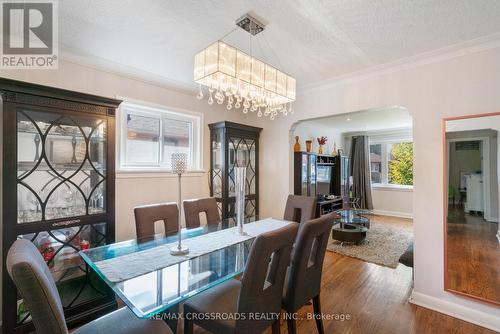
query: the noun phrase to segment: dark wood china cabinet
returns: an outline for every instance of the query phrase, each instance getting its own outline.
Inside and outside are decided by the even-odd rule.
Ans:
[[[225,121],[220,122],[209,124],[210,132],[211,153],[210,162],[210,195],[216,198],[222,218],[230,218],[235,216],[235,169],[237,161],[246,161],[245,210],[245,216],[250,217],[259,214],[259,139],[261,128]]]
[[[0,79],[0,87],[3,135],[2,162],[2,264],[4,268],[7,252],[14,241],[19,238],[31,240],[39,250],[55,280],[62,300],[68,326],[72,327],[92,319],[116,307],[113,293],[77,254],[80,250],[113,242],[115,237],[115,110],[122,101],[6,79]],[[2,278],[3,305],[2,324],[3,330],[9,333],[25,333],[33,330],[29,311],[5,269]]]

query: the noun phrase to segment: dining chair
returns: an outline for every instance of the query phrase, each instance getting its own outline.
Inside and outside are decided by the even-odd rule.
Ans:
[[[260,333],[271,325],[273,334],[280,333],[279,318],[284,281],[292,247],[297,231],[297,224],[291,223],[285,227],[259,235],[253,243],[241,281],[234,279],[229,280],[188,299],[184,306],[184,326],[185,334],[192,334],[194,323],[211,332],[221,334],[231,333],[246,334]],[[202,318],[202,314],[219,314],[234,315],[216,319]],[[264,315],[274,315],[274,317],[259,319],[250,317],[255,314]]]
[[[30,241],[21,239],[14,242],[7,255],[6,266],[8,272],[28,307],[37,334],[67,334],[68,330],[66,325],[62,303],[52,276],[47,266],[38,250]],[[73,332],[75,334],[107,334],[158,333],[173,334],[165,322],[161,320],[141,319],[137,318],[129,309],[125,307],[84,325]]]
[[[149,241],[153,239],[155,234],[155,223],[158,221],[163,221],[164,226],[165,236],[169,236],[177,234],[179,229],[178,226],[179,212],[177,204],[173,201],[168,203],[163,203],[139,206],[134,208],[134,212],[136,228],[136,237],[138,242],[141,243]],[[176,333],[178,325],[177,317],[169,316],[166,321],[170,328]],[[174,315],[179,313],[179,306],[176,304],[164,312]]]
[[[135,223],[136,229],[136,236],[139,241],[146,241],[153,238],[155,234],[155,222],[159,221],[163,221],[165,233],[166,236],[177,234],[178,228],[179,211],[176,203],[171,202],[169,203],[164,203],[148,205],[138,206],[134,208]]]
[[[288,269],[284,290],[282,303],[282,307],[287,313],[287,318],[288,334],[296,334],[296,323],[293,316],[298,310],[312,299],[314,312],[317,328],[319,333],[324,333],[323,324],[321,318],[320,293],[322,270],[325,253],[332,227],[336,214],[331,213],[300,224],[292,253],[290,265]]]
[[[217,203],[215,198],[203,198],[201,199],[185,200],[183,203],[185,216],[186,228],[195,228],[201,226],[200,217],[200,213],[205,213],[206,215],[208,225],[213,224],[217,224],[221,220]]]
[[[287,199],[284,215],[284,220],[293,221],[298,223],[302,223],[309,220],[314,219],[316,215],[316,199],[315,197],[295,195],[289,195]]]

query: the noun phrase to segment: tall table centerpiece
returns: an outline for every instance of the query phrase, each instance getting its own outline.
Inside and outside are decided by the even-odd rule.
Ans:
[[[179,175],[178,176],[178,244],[170,249],[170,253],[173,255],[184,255],[189,253],[189,248],[182,244],[182,235],[181,231],[182,227],[181,220],[182,204],[181,181],[182,174],[186,173],[187,165],[187,153],[174,153],[171,155],[171,159],[172,173]]]

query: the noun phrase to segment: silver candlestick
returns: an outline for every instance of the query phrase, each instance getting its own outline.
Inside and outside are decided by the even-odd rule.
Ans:
[[[189,253],[188,247],[182,245],[182,240],[181,231],[182,227],[181,222],[182,198],[181,187],[181,178],[182,174],[186,172],[187,166],[187,153],[173,153],[171,156],[172,173],[178,174],[178,237],[178,245],[171,248],[170,251],[171,255],[184,255]]]

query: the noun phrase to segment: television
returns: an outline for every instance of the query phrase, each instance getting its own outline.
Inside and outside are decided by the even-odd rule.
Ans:
[[[332,178],[333,166],[331,165],[322,165],[318,164],[317,167],[317,174],[316,178],[317,182],[317,195],[330,195],[332,192]]]

